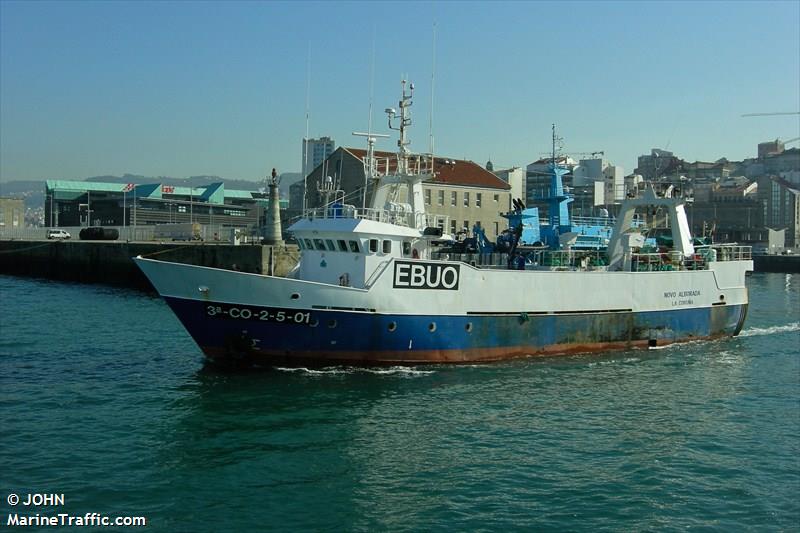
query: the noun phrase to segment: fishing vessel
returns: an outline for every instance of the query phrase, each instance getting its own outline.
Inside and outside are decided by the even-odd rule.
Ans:
[[[517,249],[476,261],[441,252],[442,230],[425,211],[422,183],[433,177],[433,159],[410,153],[408,135],[413,88],[403,81],[399,110],[387,109],[390,128],[399,130],[398,152],[391,164],[378,168],[369,138],[364,164],[373,194],[358,207],[336,199],[320,208],[309,209],[289,229],[300,246],[300,262],[286,278],[140,258],[134,259],[208,358],[243,359],[257,363],[303,366],[311,363],[384,364],[461,363],[487,362],[512,358],[643,347],[737,335],[748,312],[746,273],[753,268],[749,247],[727,244],[694,247],[682,199],[659,197],[651,187],[622,204],[606,250],[531,250],[522,259]],[[672,248],[644,254],[643,237],[637,227],[637,209],[662,213],[671,229]]]

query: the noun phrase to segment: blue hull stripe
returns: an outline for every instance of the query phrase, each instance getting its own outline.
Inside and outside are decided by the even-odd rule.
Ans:
[[[259,320],[257,312],[250,313],[248,319],[208,315],[207,310],[211,302],[166,297],[167,302],[197,343],[207,355],[214,357],[233,353],[271,357],[368,362],[451,362],[488,361],[527,355],[569,353],[668,343],[733,335],[737,334],[746,313],[747,305],[731,305],[648,312],[612,312],[548,315],[479,315],[457,316],[393,315],[335,310],[305,310],[309,315],[308,324]]]

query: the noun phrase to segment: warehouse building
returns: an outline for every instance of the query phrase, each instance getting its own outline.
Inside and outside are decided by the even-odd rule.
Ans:
[[[45,187],[45,224],[50,227],[103,226],[140,226],[175,223],[196,223],[226,227],[251,229],[260,226],[259,222],[265,215],[268,204],[267,194],[258,191],[226,190],[223,182],[194,187],[184,187],[160,184],[107,183],[59,180],[47,180]]]

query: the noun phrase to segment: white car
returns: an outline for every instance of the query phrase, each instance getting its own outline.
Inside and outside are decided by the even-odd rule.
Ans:
[[[70,233],[64,230],[60,229],[50,229],[47,233],[47,239],[70,239],[71,237]]]

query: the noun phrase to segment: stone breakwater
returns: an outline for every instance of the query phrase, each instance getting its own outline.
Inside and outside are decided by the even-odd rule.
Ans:
[[[116,285],[152,291],[153,287],[131,259],[139,255],[170,261],[261,274],[284,276],[295,266],[299,258],[299,251],[296,246],[229,245],[224,244],[135,242],[113,241],[73,241],[7,240],[0,242],[0,273],[7,274],[40,277],[62,281],[72,281]]]

